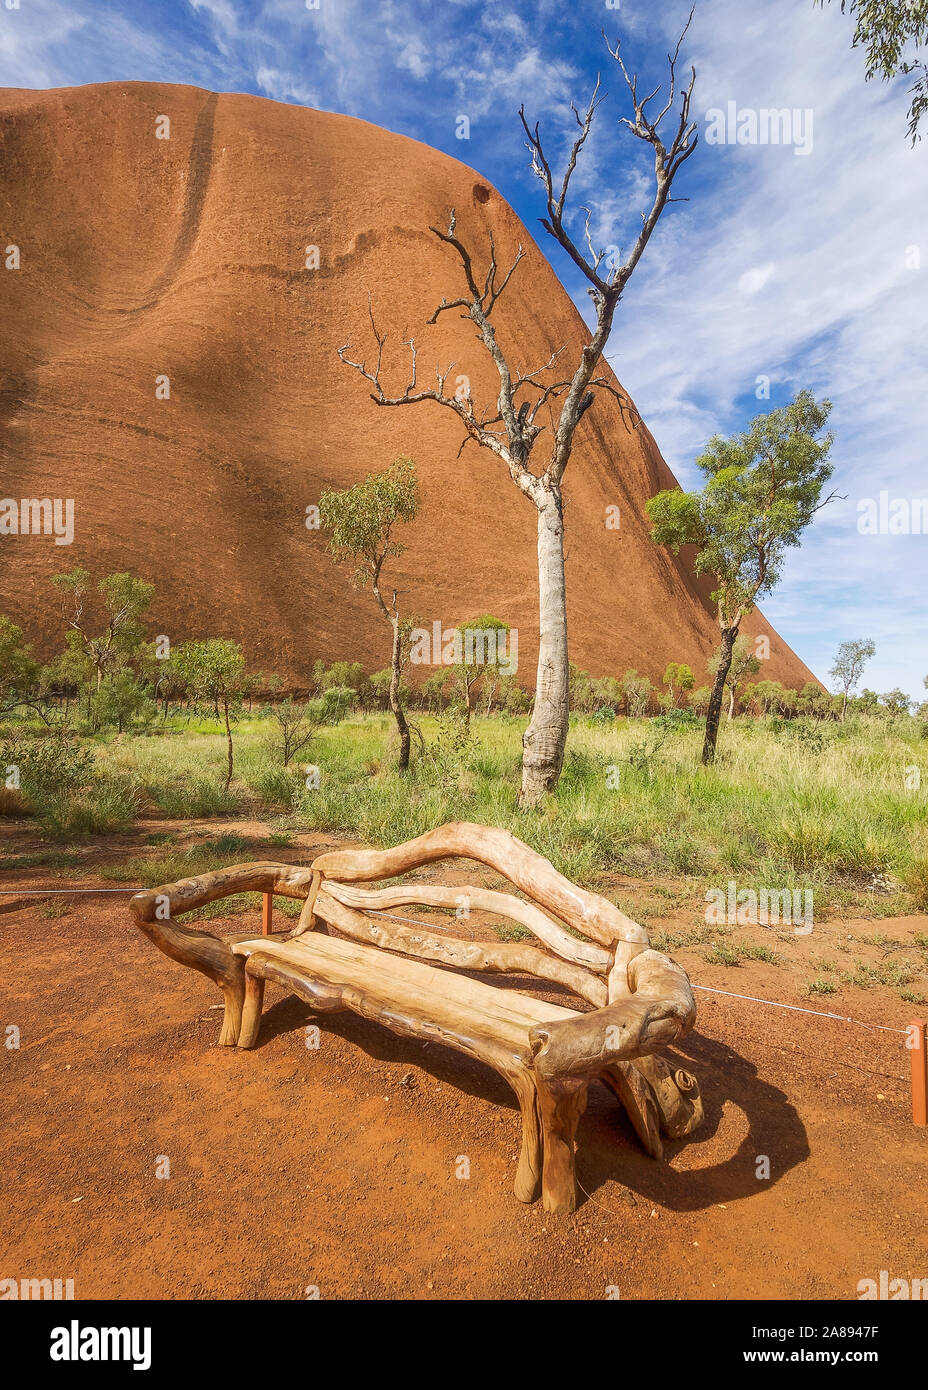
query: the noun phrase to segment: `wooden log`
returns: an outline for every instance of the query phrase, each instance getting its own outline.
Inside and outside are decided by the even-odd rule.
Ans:
[[[307,931],[314,930],[318,924],[318,919],[315,912],[315,903],[323,878],[321,872],[311,870],[312,874],[310,887],[296,927],[290,935],[297,937]]]
[[[457,909],[463,896],[470,907],[511,919],[524,926],[563,959],[606,975],[613,967],[613,956],[601,946],[578,940],[536,907],[512,895],[471,886],[457,888],[434,885],[402,884],[379,890],[364,889],[330,879],[326,883],[326,892],[340,903],[363,911],[372,909],[383,911],[402,906],[420,905]]]
[[[249,1049],[254,1046],[259,1035],[264,995],[265,981],[263,977],[253,973],[249,973],[246,968],[244,1001],[241,1027],[238,1039],[238,1048]]]
[[[607,1002],[606,983],[586,970],[555,958],[527,943],[489,943],[433,934],[425,922],[420,929],[398,922],[376,919],[343,904],[331,891],[338,886],[328,881],[316,901],[316,912],[320,918],[357,941],[428,960],[438,961],[463,970],[528,974],[563,985],[598,1009]]]
[[[513,1068],[505,1075],[519,1100],[522,1123],[522,1142],[514,1189],[516,1199],[524,1203],[531,1203],[536,1200],[541,1189],[544,1157],[542,1123],[537,1090],[534,1078],[528,1069]]]
[[[589,1014],[577,1015],[569,1019],[536,1025],[529,1036],[535,1052],[535,1073],[549,1077],[589,1077],[598,1074],[611,1062],[654,1052],[671,1043],[692,1026],[697,1012],[686,972],[660,952],[649,950],[637,956],[629,965],[628,974],[633,993]]]
[[[438,961],[464,970],[528,974],[560,984],[598,1008],[606,1003],[606,987],[603,981],[582,968],[552,957],[532,945],[525,943],[490,943],[433,934],[425,922],[421,928],[397,922],[373,918],[344,905],[329,894],[332,883],[328,882],[317,900],[316,911],[321,918],[355,940],[424,959]]]
[[[365,882],[398,876],[423,864],[450,857],[470,858],[493,868],[575,930],[609,948],[617,941],[625,941],[644,950],[649,942],[646,930],[601,896],[579,888],[554,869],[550,862],[505,830],[463,822],[452,822],[389,850],[336,850],[317,857],[312,868],[339,882]]]
[[[638,1056],[632,1060],[631,1066],[642,1075],[649,1085],[659,1113],[661,1130],[668,1138],[677,1139],[691,1135],[701,1125],[704,1115],[699,1085],[695,1077],[684,1069],[671,1067],[665,1058],[658,1054]]]
[[[249,891],[278,893],[293,898],[304,898],[312,879],[311,871],[272,863],[259,863],[229,867],[135,894],[130,900],[129,907],[140,929],[158,949],[171,958],[210,977],[222,990],[225,1006],[219,1044],[233,1047],[238,1040],[244,999],[244,972],[241,960],[235,956],[228,944],[212,934],[182,925],[177,919],[180,914],[232,894]]]
[[[574,1211],[577,1205],[575,1167],[576,1133],[579,1119],[586,1107],[587,1083],[573,1079],[540,1077],[535,1077],[542,1127],[543,1159],[542,1193],[544,1210],[554,1214],[567,1214]]]
[[[651,1086],[632,1062],[617,1061],[604,1068],[600,1075],[605,1084],[614,1091],[627,1113],[636,1132],[646,1152],[657,1160],[663,1159],[663,1147],[660,1136],[661,1115]]]

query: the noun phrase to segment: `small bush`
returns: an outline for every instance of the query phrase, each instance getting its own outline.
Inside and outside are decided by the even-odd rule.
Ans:
[[[93,835],[119,833],[129,829],[139,813],[139,792],[127,779],[108,779],[100,779],[81,791],[48,797],[35,801],[35,812],[43,827],[56,839],[73,839]]]
[[[250,784],[261,799],[265,807],[289,809],[294,805],[295,798],[299,797],[302,783],[300,777],[293,770],[282,767],[270,767],[263,769],[250,779]]]
[[[222,782],[204,777],[194,778],[184,778],[148,789],[159,810],[169,819],[204,818],[228,813],[237,809],[238,799],[233,789],[226,790]]]
[[[915,900],[915,904],[919,911],[928,913],[928,858],[918,858],[910,865],[904,876],[904,884]]]
[[[838,988],[836,984],[830,980],[818,979],[808,984],[808,993],[814,996],[831,995],[838,992]]]

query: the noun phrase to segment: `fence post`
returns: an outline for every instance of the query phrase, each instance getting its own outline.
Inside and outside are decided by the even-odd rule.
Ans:
[[[263,893],[262,920],[262,935],[266,936],[271,934],[272,920],[272,904],[273,898],[270,892]]]
[[[913,1123],[918,1126],[926,1126],[928,1122],[928,1060],[926,1060],[926,1025],[924,1020],[918,1019],[911,1021],[908,1027],[906,1043],[910,1052],[911,1064],[912,1098],[912,1113]]]

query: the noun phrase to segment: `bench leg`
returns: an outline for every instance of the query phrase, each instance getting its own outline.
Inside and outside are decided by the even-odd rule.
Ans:
[[[238,1041],[241,1027],[245,988],[244,978],[245,968],[244,958],[233,956],[230,952],[231,960],[226,977],[218,981],[223,993],[225,1005],[222,1028],[219,1039],[219,1046],[235,1046]]]
[[[570,1213],[576,1209],[575,1140],[578,1121],[587,1104],[587,1079],[568,1079],[547,1081],[536,1075],[536,1082],[543,1134],[543,1206],[546,1211],[558,1214]]]
[[[265,980],[245,972],[245,991],[241,1025],[238,1041],[239,1048],[248,1049],[254,1046],[259,1035],[264,997]]]
[[[526,1070],[508,1074],[507,1079],[515,1092],[519,1101],[522,1121],[522,1145],[514,1188],[516,1198],[523,1203],[535,1202],[539,1194],[542,1177],[543,1151],[541,1120],[535,1083],[532,1073]]]

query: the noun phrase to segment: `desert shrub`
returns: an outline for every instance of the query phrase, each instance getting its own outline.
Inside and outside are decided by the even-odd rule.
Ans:
[[[266,807],[290,809],[298,798],[304,780],[293,768],[277,767],[264,767],[250,778],[250,784]]]
[[[346,686],[331,686],[318,698],[308,702],[305,708],[308,718],[315,724],[334,726],[340,723],[351,710],[357,701],[357,692]]]
[[[36,814],[45,829],[56,839],[74,839],[86,836],[119,833],[128,829],[138,815],[140,804],[139,791],[128,778],[97,778],[88,786],[78,790],[44,797],[35,803]]]
[[[147,789],[158,808],[168,819],[202,818],[228,813],[235,810],[238,804],[238,797],[234,790],[225,788],[221,780],[204,776],[183,776]]]
[[[661,714],[655,717],[652,722],[655,727],[665,729],[670,733],[683,732],[700,726],[702,721],[694,709],[685,707],[671,707]]]
[[[28,803],[34,807],[41,800],[68,794],[86,786],[95,775],[96,761],[92,750],[84,746],[74,737],[64,732],[57,732],[51,737],[30,739],[20,734],[8,737],[0,747],[0,762],[5,768],[17,768],[19,785]]]
[[[904,873],[904,882],[905,886],[915,899],[915,904],[919,911],[928,912],[928,858],[916,858]]]

